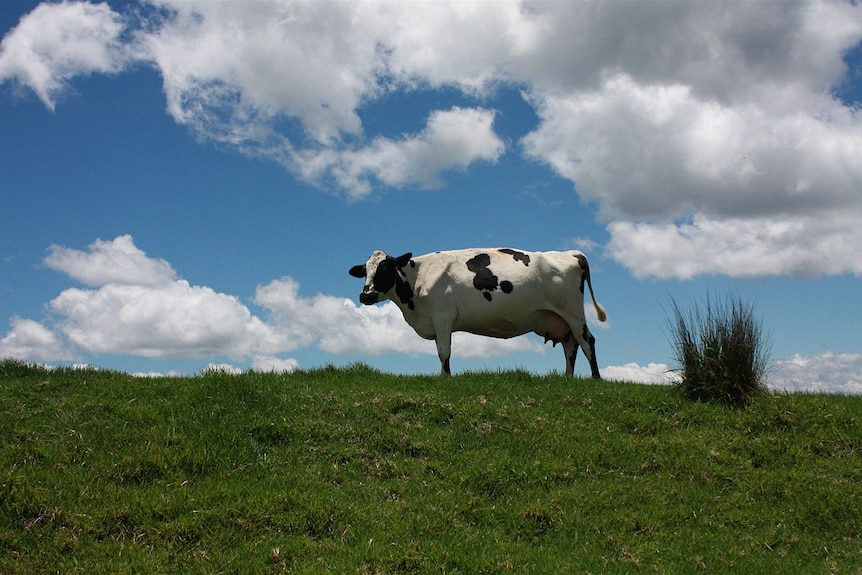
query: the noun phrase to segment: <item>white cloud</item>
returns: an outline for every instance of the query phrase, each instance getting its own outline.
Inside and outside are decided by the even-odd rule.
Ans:
[[[256,371],[270,373],[289,373],[299,369],[299,362],[292,358],[284,359],[272,356],[257,356],[253,359],[251,368]]]
[[[732,275],[860,273],[851,256],[862,248],[854,222],[862,218],[862,115],[831,94],[847,77],[844,55],[862,39],[862,6],[848,2],[608,2],[486,3],[212,2],[205,0],[150,0],[144,9],[115,13],[105,4],[74,2],[40,5],[7,34],[0,47],[0,82],[16,81],[31,88],[50,108],[76,75],[119,72],[131,62],[149,63],[161,73],[169,113],[201,139],[223,143],[242,152],[281,163],[302,178],[322,186],[332,185],[353,198],[369,195],[376,187],[439,186],[446,170],[465,169],[477,161],[496,162],[506,148],[494,131],[492,106],[429,111],[426,128],[411,134],[366,134],[361,115],[364,106],[399,92],[445,88],[493,101],[494,87],[504,82],[521,87],[539,116],[539,124],[521,140],[523,152],[572,181],[579,196],[596,205],[612,236],[608,253],[638,276],[683,277],[714,272]],[[731,265],[715,244],[734,250]],[[761,258],[777,251],[800,257]],[[837,226],[822,225],[841,213]]]
[[[500,356],[516,352],[526,352],[544,354],[553,347],[550,343],[544,345],[537,339],[526,336],[521,336],[508,339],[500,339],[476,335],[464,332],[455,332],[452,337],[452,352],[453,358],[466,358],[479,359],[496,356]]]
[[[862,179],[862,134],[859,114],[826,97],[812,102],[813,110],[784,113],[752,103],[732,107],[697,99],[689,86],[642,86],[626,75],[609,78],[600,92],[544,99],[539,105],[543,125],[522,140],[527,154],[548,162],[559,174],[575,182],[581,196],[599,203],[601,213],[610,220],[608,254],[640,276],[688,278],[698,274],[713,273],[740,276],[782,274],[805,275],[862,273],[854,254],[862,244],[862,237],[855,222],[862,213],[862,197],[857,193]],[[694,213],[690,222],[675,221]]]
[[[831,352],[812,357],[804,357],[797,354],[791,357],[781,359],[776,361],[769,375],[770,387],[780,390],[793,392],[797,391],[821,393],[862,394],[862,354],[836,354]]]
[[[417,30],[404,24],[406,18],[431,12],[441,17],[425,23],[425,29],[442,32],[443,17],[464,10],[460,8],[430,9],[428,5],[326,2],[304,3],[274,3],[188,2],[159,1],[174,13],[155,30],[143,29],[138,36],[139,57],[151,59],[162,72],[169,110],[177,121],[192,128],[201,137],[230,144],[247,153],[272,158],[306,179],[316,182],[331,181],[354,198],[370,193],[373,182],[397,188],[412,185],[438,188],[442,171],[464,169],[477,160],[496,161],[505,147],[492,131],[493,111],[465,109],[431,112],[424,132],[397,138],[381,136],[366,141],[358,111],[362,104],[398,87],[411,87],[425,77],[399,61],[405,50],[399,43],[408,41]],[[274,126],[286,119],[297,120],[299,130],[278,131]],[[410,50],[427,48],[410,45]]]
[[[552,23],[548,42],[561,41],[560,52],[574,55],[569,63],[553,58],[538,69],[529,93],[542,122],[521,141],[525,152],[572,181],[583,199],[595,202],[612,238],[607,253],[639,276],[684,277],[707,273],[741,276],[781,274],[806,275],[860,273],[856,258],[848,256],[862,248],[862,239],[853,221],[862,216],[862,197],[857,193],[862,179],[862,118],[857,109],[840,102],[829,93],[847,74],[843,53],[862,39],[862,8],[848,4],[815,2],[790,5],[772,2],[734,4],[702,2],[680,9],[679,3],[603,4],[568,41],[557,36]],[[557,82],[572,65],[580,71],[570,83]],[[556,5],[551,9],[567,13],[574,7]]]
[[[368,28],[367,7],[359,3],[223,2],[176,0],[159,0],[152,3],[171,12],[156,27],[142,29],[137,36],[141,53],[152,60],[162,72],[169,111],[180,123],[192,126],[203,135],[216,128],[231,134],[233,128],[251,123],[268,129],[268,122],[285,117],[298,118],[305,132],[321,144],[339,140],[343,133],[360,134],[362,125],[356,111],[362,99],[380,91],[376,75],[384,71],[375,33]],[[229,112],[220,118],[219,110]]]
[[[185,280],[176,279],[176,273],[167,261],[149,257],[135,245],[132,236],[124,235],[109,241],[97,240],[85,251],[53,246],[44,261],[48,266],[97,289],[67,288],[49,303],[58,320],[56,328],[74,349],[87,353],[131,354],[154,358],[173,357],[201,357],[209,355],[226,355],[230,357],[244,357],[277,353],[285,346],[284,338],[255,316],[236,297],[216,292],[208,287],[191,285]]]
[[[792,275],[802,277],[813,277],[824,274],[852,273],[862,276],[862,262],[857,255],[862,243],[862,232],[855,212],[841,213],[835,212],[813,216],[799,216],[776,219],[766,217],[713,219],[697,214],[690,223],[637,223],[618,221],[607,225],[612,238],[607,247],[608,254],[631,270],[636,277],[680,278],[685,279],[704,274],[750,277],[768,275]]]
[[[67,288],[48,304],[56,321],[52,329],[31,320],[14,318],[11,329],[0,342],[0,355],[40,361],[70,360],[81,354],[124,354],[155,358],[193,358],[226,356],[234,360],[249,360],[253,369],[264,371],[292,371],[299,367],[297,360],[278,356],[302,348],[315,347],[329,353],[379,355],[386,353],[414,353],[436,355],[435,343],[420,338],[404,320],[400,311],[391,301],[377,306],[362,306],[344,298],[320,294],[307,298],[299,296],[299,284],[288,276],[258,287],[253,302],[267,311],[267,318],[257,317],[236,297],[178,279],[172,267],[164,260],[152,258],[136,247],[131,236],[121,236],[111,241],[96,241],[85,251],[54,246],[45,260],[51,267],[95,288],[91,289]],[[527,338],[500,340],[456,333],[454,339],[455,355],[466,358],[482,358],[522,350],[545,351],[538,343]]]
[[[597,3],[555,2],[527,5],[519,19],[522,29],[533,31],[515,59],[505,53],[506,68],[511,75],[546,93],[562,94],[594,90],[609,76],[622,72],[630,74],[636,83],[644,85],[665,85],[678,84],[692,86],[702,98],[729,101],[758,89],[773,90],[775,86],[816,85],[820,91],[834,85],[846,71],[841,52],[857,42],[860,34],[859,7],[843,2],[797,2],[769,1],[732,3],[708,0],[699,2],[607,2]]]
[[[218,293],[208,287],[192,286],[182,279],[159,286],[108,284],[94,290],[72,288],[65,290],[50,302],[51,310],[60,317],[59,328],[74,347],[89,353],[131,354],[154,358],[171,357],[198,357],[223,354],[232,357],[245,357],[255,353],[273,354],[283,347],[283,337],[266,325],[233,296]]]
[[[625,74],[608,78],[600,91],[544,98],[536,102],[543,123],[523,140],[526,153],[549,163],[559,174],[575,182],[582,197],[599,202],[603,214],[610,218],[675,218],[696,211],[723,216],[773,214],[777,206],[786,211],[800,213],[845,206],[860,207],[855,185],[862,179],[862,170],[855,161],[862,155],[862,137],[859,114],[826,97],[809,103],[811,110],[795,107],[793,112],[776,112],[774,104],[748,103],[732,106],[697,98],[692,87],[681,85],[641,85]]]
[[[386,52],[388,69],[395,79],[406,85],[456,86],[467,93],[480,94],[485,92],[497,82],[514,79],[512,63],[533,49],[541,35],[545,33],[547,21],[536,11],[518,2],[382,3],[375,4],[374,25],[375,32]]]
[[[11,328],[7,335],[0,340],[0,358],[12,357],[25,360],[46,362],[55,361],[66,361],[75,359],[76,355],[66,348],[61,338],[52,331],[41,324],[32,320],[13,317],[11,321]]]
[[[429,118],[426,127],[421,133],[398,140],[381,137],[376,138],[367,146],[358,150],[347,150],[339,156],[337,165],[331,168],[337,181],[354,196],[366,195],[372,191],[371,178],[376,179],[392,187],[403,187],[410,184],[417,184],[426,188],[436,188],[441,186],[440,173],[452,169],[466,169],[473,161],[482,160],[495,163],[504,151],[505,145],[493,130],[494,111],[454,107],[450,110],[433,112]]]
[[[805,357],[798,354],[791,357],[776,360],[770,367],[768,378],[768,388],[779,391],[842,394],[862,394],[862,354],[839,354],[828,352],[814,357]],[[607,380],[653,384],[673,384],[679,376],[664,363],[649,363],[645,367],[633,362],[620,366],[607,366],[602,369],[603,377]]]
[[[676,379],[676,375],[666,364],[660,363],[648,363],[645,367],[635,363],[629,363],[621,366],[607,366],[602,369],[602,374],[605,379],[615,381],[630,382],[652,384],[672,384]]]
[[[133,354],[148,357],[197,357],[219,354],[235,357],[273,353],[283,345],[283,338],[274,332],[234,297],[178,279],[172,267],[164,260],[151,258],[135,246],[132,236],[124,235],[110,241],[96,240],[85,252],[53,245],[45,261],[47,265],[97,289],[67,288],[50,302],[51,310],[59,316],[58,329],[74,348],[89,353]]]
[[[110,241],[97,240],[88,247],[90,251],[86,252],[54,245],[50,247],[49,254],[44,261],[51,268],[64,273],[88,286],[100,286],[113,283],[129,285],[148,286],[162,285],[174,280],[176,273],[168,263],[161,259],[150,258],[136,246],[131,235],[122,235]]]
[[[478,159],[495,162],[505,147],[492,131],[493,111],[465,109],[431,112],[425,131],[397,139],[380,136],[366,143],[357,108],[391,89],[408,88],[424,81],[421,75],[394,62],[394,52],[405,53],[391,42],[408,41],[413,31],[404,29],[402,18],[428,12],[439,15],[425,26],[445,26],[452,16],[470,26],[463,8],[339,2],[263,2],[259,3],[153,0],[158,12],[142,18],[127,44],[120,44],[119,33],[135,24],[130,15],[125,21],[105,4],[69,3],[39,6],[6,36],[0,58],[0,82],[15,78],[32,88],[53,109],[52,95],[61,91],[72,77],[97,72],[115,72],[132,62],[150,62],[161,71],[169,114],[201,138],[228,144],[243,152],[277,161],[301,176],[318,182],[333,175],[333,181],[354,197],[370,191],[369,177],[388,186],[439,187],[441,172],[465,168]],[[55,32],[47,42],[36,32],[47,21]],[[409,50],[426,49],[409,43]],[[465,83],[475,85],[474,79],[463,78]]]
[[[124,48],[119,38],[124,27],[121,17],[106,4],[93,4],[81,2],[63,2],[56,4],[41,4],[23,18],[15,29],[4,37],[0,46],[0,82],[14,80],[32,89],[47,107],[53,110],[57,100],[68,88],[68,81],[77,76],[98,73],[116,73],[123,69],[127,61]]]

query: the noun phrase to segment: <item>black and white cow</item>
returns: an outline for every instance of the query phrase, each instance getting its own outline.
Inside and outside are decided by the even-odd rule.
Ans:
[[[529,252],[505,248],[492,249],[470,249],[437,252],[413,258],[411,252],[395,258],[376,250],[366,262],[349,269],[350,275],[367,280],[358,300],[368,306],[390,298],[400,309],[405,319],[422,338],[435,340],[444,375],[450,373],[451,333],[458,331],[499,338],[508,338],[534,332],[553,344],[562,343],[566,361],[566,375],[573,375],[577,351],[582,348],[590,364],[592,377],[600,378],[595,351],[595,339],[587,327],[584,310],[584,286],[587,285],[599,320],[606,321],[606,311],[595,301],[587,258],[579,251],[555,252]]]

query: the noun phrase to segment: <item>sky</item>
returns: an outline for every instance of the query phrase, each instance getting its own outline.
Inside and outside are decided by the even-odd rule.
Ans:
[[[676,367],[667,327],[671,300],[685,309],[708,298],[735,296],[752,305],[771,343],[770,386],[786,390],[862,393],[862,5],[845,2],[634,2],[252,2],[173,0],[44,3],[4,0],[0,12],[0,356],[53,365],[88,365],[140,374],[193,374],[212,367],[236,370],[284,371],[363,362],[394,373],[439,373],[435,345],[414,335],[392,302],[362,307],[357,300],[363,283],[346,272],[379,248],[394,256],[470,247],[511,247],[533,251],[578,249],[588,254],[596,296],[610,316],[605,325],[588,315],[604,377],[650,383],[666,382]],[[455,334],[452,372],[522,368],[538,373],[563,372],[564,354],[534,335],[505,340]],[[575,373],[589,375],[588,362],[581,355]]]

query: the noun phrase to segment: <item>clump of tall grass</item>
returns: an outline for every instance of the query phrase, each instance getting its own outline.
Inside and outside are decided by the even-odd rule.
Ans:
[[[679,365],[679,387],[688,398],[698,401],[719,403],[734,407],[746,407],[759,395],[765,393],[770,352],[770,343],[761,323],[754,315],[754,306],[746,303],[737,296],[729,296],[717,302],[707,296],[702,306],[694,304],[687,314],[682,311],[676,301],[671,298],[673,318],[669,320],[670,339],[674,349],[674,357]]]

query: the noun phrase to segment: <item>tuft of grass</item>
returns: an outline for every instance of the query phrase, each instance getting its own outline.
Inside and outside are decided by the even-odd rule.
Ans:
[[[766,392],[766,376],[770,354],[769,345],[759,320],[755,317],[753,305],[747,304],[736,296],[728,296],[723,300],[715,301],[707,296],[702,306],[695,304],[687,314],[682,311],[674,299],[670,298],[673,318],[669,320],[670,336],[680,372],[679,385],[686,397],[697,401],[714,402],[734,407],[747,407],[756,398]]]
[[[33,376],[37,374],[47,374],[48,370],[44,367],[14,358],[7,358],[0,361],[0,378],[11,378],[29,376]]]
[[[478,372],[447,377],[390,375],[361,364],[276,374],[208,372],[195,377],[151,379],[95,370],[48,370],[0,362],[0,571],[5,574],[59,573],[621,573],[642,572],[856,573],[862,559],[862,397],[768,394],[744,411],[686,400],[671,387],[639,385],[514,372]]]

